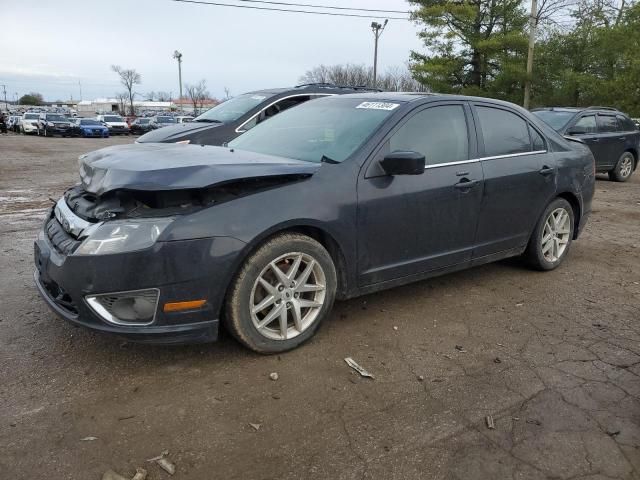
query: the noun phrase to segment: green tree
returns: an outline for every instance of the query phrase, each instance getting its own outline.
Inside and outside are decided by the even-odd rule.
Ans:
[[[428,53],[411,52],[413,76],[432,91],[497,97],[517,102],[521,101],[524,81],[526,77],[526,62],[527,39],[525,28],[527,17],[520,0],[412,0],[411,4],[418,8],[412,12],[412,18],[423,26],[420,36]]]
[[[38,106],[44,104],[44,99],[42,94],[35,92],[31,92],[26,94],[19,98],[18,103],[22,105],[29,105]]]

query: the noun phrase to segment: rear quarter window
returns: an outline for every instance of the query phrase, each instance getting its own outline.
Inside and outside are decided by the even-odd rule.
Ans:
[[[597,117],[598,127],[598,131],[602,133],[613,132],[619,131],[618,124],[615,115],[605,115],[599,114]]]

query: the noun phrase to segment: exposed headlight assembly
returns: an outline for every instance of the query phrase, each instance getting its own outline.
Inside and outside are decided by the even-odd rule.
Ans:
[[[106,222],[93,230],[74,253],[74,255],[99,255],[134,251],[144,249],[152,246],[160,235],[173,220],[172,218],[158,218],[155,219],[119,220]]]

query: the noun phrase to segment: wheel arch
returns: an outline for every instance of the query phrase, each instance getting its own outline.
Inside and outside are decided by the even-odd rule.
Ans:
[[[579,230],[580,221],[582,214],[582,208],[579,200],[577,196],[572,192],[567,191],[558,194],[556,198],[562,198],[566,200],[571,206],[573,210],[574,216],[574,229],[573,240],[577,239],[578,230]]]
[[[628,152],[632,154],[634,158],[634,166],[633,170],[635,171],[638,165],[638,150],[637,148],[629,147],[625,149],[625,152]]]

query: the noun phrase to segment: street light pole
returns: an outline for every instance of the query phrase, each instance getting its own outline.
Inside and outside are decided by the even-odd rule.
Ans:
[[[388,22],[388,19],[385,19],[384,23],[382,24],[375,22],[375,21],[371,23],[371,28],[374,34],[374,53],[373,76],[373,88],[376,88],[377,82],[377,67],[378,45],[378,41],[386,26]]]
[[[1,85],[3,88],[4,99],[5,107],[5,111],[8,111],[8,105],[6,97],[6,87],[5,85]]]
[[[178,61],[179,77],[179,90],[180,96],[179,98],[181,102],[182,98],[182,82],[181,71],[182,55],[178,50],[174,51],[173,58],[174,58]],[[182,103],[180,103],[181,109],[182,111]]]

